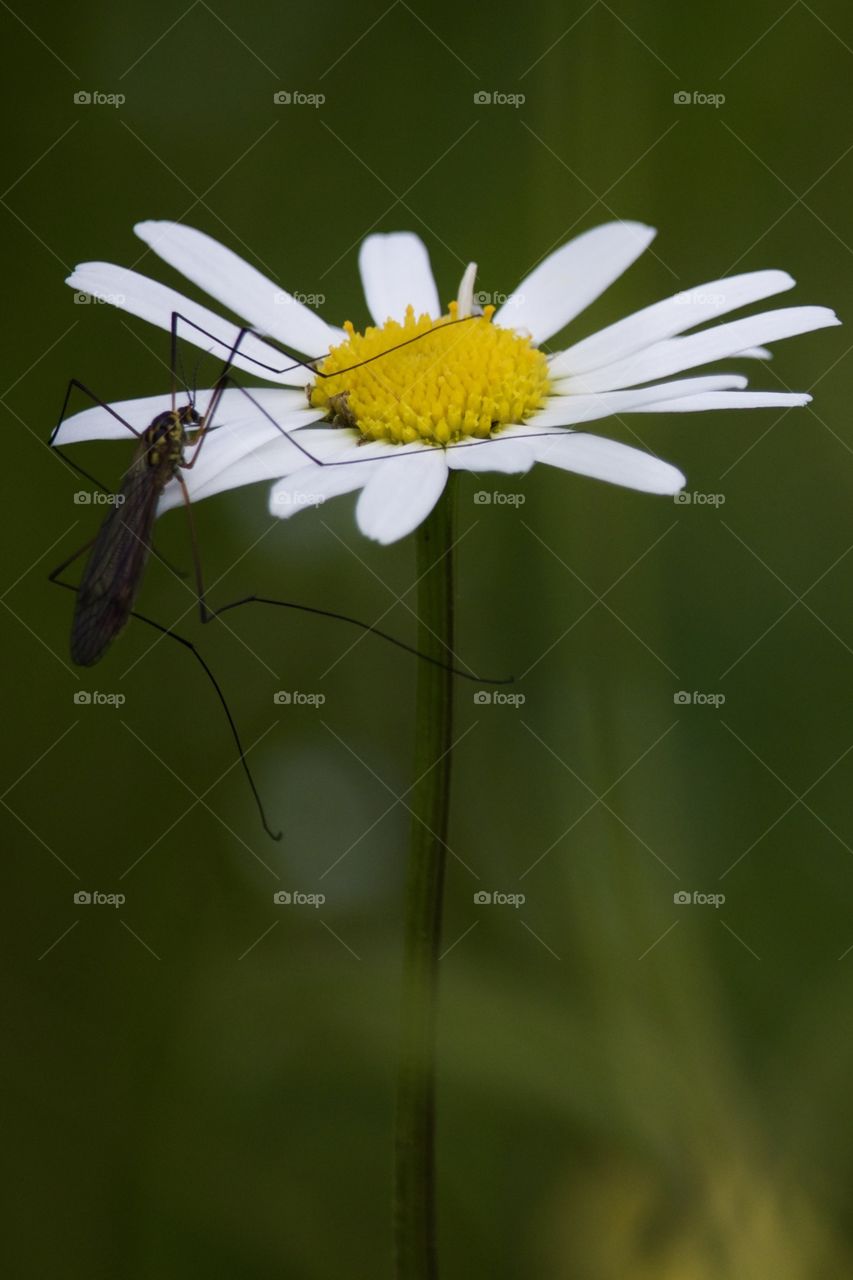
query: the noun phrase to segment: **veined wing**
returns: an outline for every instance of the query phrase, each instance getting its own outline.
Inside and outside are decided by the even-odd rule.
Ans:
[[[102,524],[89,556],[78,591],[71,635],[71,658],[77,665],[88,666],[97,662],[127,622],[139,589],[150,550],[150,540],[160,491],[144,461],[136,461],[127,473],[119,495],[123,500],[112,509]]]

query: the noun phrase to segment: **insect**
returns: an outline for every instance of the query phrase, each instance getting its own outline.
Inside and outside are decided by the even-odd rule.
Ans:
[[[429,662],[449,667],[456,675],[483,683],[498,683],[441,662],[375,626],[334,611],[251,595],[212,610],[207,607],[188,489],[183,473],[195,467],[207,436],[218,427],[215,420],[227,388],[235,388],[294,446],[314,461],[313,455],[284,431],[256,397],[231,376],[234,359],[251,328],[240,329],[230,347],[205,411],[200,413],[188,392],[186,404],[178,406],[175,384],[179,322],[187,323],[217,344],[224,343],[175,311],[171,320],[172,407],[160,413],[143,430],[138,430],[76,378],[69,382],[59,419],[49,441],[54,447],[75,388],[107,412],[137,439],[136,451],[97,535],[51,572],[49,580],[76,593],[70,645],[72,661],[85,668],[98,662],[132,616],[191,650],[211,682],[223,708],[265,831],[276,841],[282,837],[270,827],[233,718],[218,680],[195,645],[185,637],[133,608],[152,552],[152,536],[159,500],[172,479],[179,485],[188,516],[201,622],[207,623],[227,611],[251,602],[301,610],[347,622]],[[59,575],[87,552],[86,564],[78,586],[61,580]],[[103,490],[98,481],[63,452],[63,459]],[[314,365],[297,360],[287,368],[305,367],[322,377]],[[365,364],[389,353],[385,352],[358,363]],[[420,340],[426,333],[399,345]]]

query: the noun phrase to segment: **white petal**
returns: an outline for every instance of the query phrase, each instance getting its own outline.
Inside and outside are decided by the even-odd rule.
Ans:
[[[446,451],[446,459],[449,469],[473,472],[498,472],[506,474],[522,474],[527,472],[535,462],[534,452],[526,441],[514,439],[502,433],[494,438],[477,443],[450,446]]]
[[[133,440],[133,433],[113,415],[116,414],[136,432],[141,433],[151,424],[156,416],[172,408],[172,395],[165,394],[115,402],[111,404],[112,413],[102,406],[93,406],[64,420],[54,444],[67,445],[94,439],[110,439]],[[290,415],[298,414],[298,424],[302,425],[306,408],[305,394],[301,391],[255,387],[250,393],[261,408],[257,410],[240,390],[232,387],[224,392],[212,423],[217,429],[211,433],[210,442],[219,435],[219,424],[248,425],[264,421],[262,410],[266,410],[284,430],[290,430]],[[212,388],[195,392],[195,401],[200,413],[205,413],[213,395]],[[186,401],[186,395],[179,395],[176,402],[179,407]],[[270,433],[276,428],[267,423]],[[318,416],[313,410],[313,421]]]
[[[774,354],[767,347],[761,346],[754,346],[737,353],[738,358],[747,358],[765,361],[772,360]]]
[[[472,262],[468,264],[461,281],[457,295],[458,309],[457,318],[462,319],[471,316],[474,312],[474,288],[477,272],[477,264]]]
[[[551,359],[550,368],[553,377],[578,375],[625,358],[636,351],[730,312],[793,287],[794,279],[783,271],[769,270],[749,273],[706,283],[644,308],[586,338]]]
[[[768,407],[777,408],[801,407],[809,403],[812,399],[811,395],[804,393],[775,393],[759,391],[745,392],[734,391],[730,392],[714,392],[645,405],[634,410],[638,412],[695,412],[709,410],[747,409]]]
[[[390,318],[402,323],[408,306],[412,305],[416,317],[425,314],[436,318],[442,313],[426,247],[417,235],[407,232],[369,236],[362,244],[359,256],[359,264],[363,288],[369,309],[375,324],[382,325]]]
[[[825,307],[803,306],[781,309],[723,324],[690,336],[665,340],[613,364],[584,375],[562,381],[558,388],[563,391],[589,392],[631,386],[733,356],[755,344],[778,340],[841,323],[832,311]]]
[[[307,467],[280,481],[271,489],[269,500],[269,513],[283,519],[289,518],[307,507],[316,506],[330,498],[351,492],[364,487],[382,464],[378,461],[361,466],[339,466]]]
[[[274,480],[307,469],[325,471],[324,467],[309,461],[308,453],[322,460],[333,454],[333,445],[340,452],[351,447],[350,440],[328,440],[340,434],[324,429],[302,431],[286,437],[278,434],[253,450],[237,452],[216,444],[215,436],[209,437],[195,467],[180,472],[194,503],[221,492],[262,481]],[[176,480],[166,486],[158,507],[158,515],[183,504],[183,496]],[[301,448],[294,443],[298,438]]]
[[[601,419],[613,415],[632,412],[648,404],[705,392],[740,389],[747,387],[747,379],[741,375],[720,374],[690,379],[681,379],[648,387],[590,394],[555,395],[550,398],[545,407],[529,419],[528,427],[567,426]]]
[[[108,263],[91,262],[79,265],[66,281],[73,289],[103,300],[166,330],[171,330],[172,314],[176,312],[214,336],[215,341],[187,324],[177,325],[180,338],[212,353],[224,361],[237,339],[239,328],[177,292],[136,272]],[[292,363],[287,357],[252,334],[245,334],[232,364],[267,381],[292,386],[305,386],[314,375],[302,367],[289,368]]]
[[[378,465],[359,498],[356,510],[358,525],[365,535],[385,545],[402,538],[415,529],[430,513],[443,492],[448,474],[445,450],[431,447],[426,452],[416,447],[409,457],[404,455],[405,446],[396,450],[401,456],[387,459]]]
[[[613,222],[585,232],[551,254],[525,278],[495,316],[495,324],[527,331],[537,343],[543,342],[561,329],[589,305],[639,257],[655,236],[655,229],[634,222]]]
[[[343,331],[328,325],[317,313],[285,291],[239,256],[209,236],[191,227],[168,221],[145,221],[134,226],[135,233],[165,261],[216,300],[286,346],[314,357],[326,354],[331,346],[345,339]]]
[[[584,433],[567,432],[563,435],[542,438],[534,443],[538,461],[580,474],[644,492],[660,494],[674,494],[684,487],[685,477],[677,468],[640,450],[609,439]]]
[[[243,478],[238,478],[238,467],[245,462],[247,467],[262,448],[272,443],[278,447],[283,460],[278,474],[304,463],[306,454],[293,441],[298,428],[304,428],[317,421],[316,411],[306,409],[291,414],[286,421],[274,423],[256,413],[251,418],[247,415],[232,422],[226,422],[206,438],[193,466],[181,473],[193,497],[206,490],[216,480],[223,476],[227,483],[217,485],[216,491],[251,482]],[[305,447],[299,432],[300,443]],[[191,450],[187,456],[192,460]]]

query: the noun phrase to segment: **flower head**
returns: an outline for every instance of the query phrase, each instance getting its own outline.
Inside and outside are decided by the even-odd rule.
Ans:
[[[339,494],[360,491],[355,515],[364,534],[387,544],[415,529],[439,499],[450,471],[525,473],[537,462],[642,491],[674,495],[685,483],[679,469],[647,452],[577,428],[594,421],[629,414],[805,405],[808,394],[750,391],[742,373],[673,377],[725,358],[768,358],[763,344],[839,323],[831,309],[813,306],[781,308],[707,327],[700,326],[789,289],[795,281],[783,271],[763,270],[714,281],[656,303],[548,356],[540,348],[601,294],[648,246],[656,232],[636,222],[614,222],[586,232],[546,257],[500,307],[474,308],[475,265],[468,266],[454,301],[442,311],[425,246],[411,233],[370,236],[361,247],[361,276],[374,326],[359,334],[350,323],[338,330],[229,250],[199,231],[169,222],[144,222],[135,231],[159,256],[254,328],[237,349],[233,365],[276,385],[244,395],[236,386],[225,391],[202,456],[185,477],[193,501],[248,482],[274,479],[269,509],[282,518]],[[167,329],[175,311],[196,327],[180,330],[186,339],[225,357],[239,331],[215,313],[142,275],[111,264],[89,263],[77,268],[67,283]],[[95,407],[65,422],[56,443],[123,434],[121,425],[103,409]],[[168,405],[169,397],[153,397],[112,406],[139,431]],[[314,365],[293,366],[263,335],[299,352]],[[174,481],[164,490],[160,511],[181,503],[181,490]]]
[[[466,440],[487,439],[504,427],[527,420],[545,404],[549,388],[548,361],[527,336],[491,324],[494,307],[477,317],[469,315],[466,327],[459,330],[459,303],[450,303],[448,315],[434,320],[426,315],[416,318],[410,305],[401,324],[393,320],[359,335],[348,322],[345,339],[317,367],[321,376],[309,391],[310,403],[341,424],[357,428],[365,440],[383,440],[396,444],[424,443],[446,445]]]

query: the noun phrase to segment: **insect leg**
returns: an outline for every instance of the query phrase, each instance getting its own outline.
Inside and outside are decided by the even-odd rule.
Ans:
[[[130,615],[166,636],[170,637],[192,653],[203,670],[214,689],[225,714],[233,740],[236,746],[240,762],[255,801],[262,825],[269,836],[276,841],[281,839],[283,833],[273,831],[268,822],[261,798],[248,764],[237,727],[220,685],[206,661],[193,643],[173,630],[136,611],[132,611]],[[58,585],[76,593],[79,589],[72,584],[60,581],[55,577],[64,568],[85,551],[88,547],[84,547],[49,576]]]
[[[48,574],[48,580],[57,585],[76,591],[76,587],[58,580],[60,574],[90,549],[96,540],[94,536],[52,571]]]
[[[230,348],[233,354],[246,334],[250,334],[279,349],[293,363],[279,369],[243,353],[243,358],[267,372],[276,375],[302,368],[321,378],[338,377],[382,358],[409,345],[434,335],[434,329],[413,336],[386,350],[375,354],[333,373],[324,373],[315,366],[325,359],[328,353],[306,360],[299,359],[286,350],[276,338],[252,326],[244,326],[240,332],[236,344],[230,344],[178,312],[173,312],[171,328],[174,335],[178,319],[221,347]],[[466,323],[479,317],[472,315],[446,321],[440,328],[444,329]]]
[[[178,474],[176,478],[181,487],[187,512],[201,621],[206,624],[232,609],[251,603],[256,603],[290,609],[344,622],[385,640],[400,649],[446,670],[459,677],[481,683],[502,685],[512,683],[514,678],[491,678],[463,670],[425,653],[378,627],[346,614],[317,607],[255,595],[247,596],[211,610],[207,604],[200,555],[189,495],[182,477]]]
[[[72,393],[76,389],[86,395],[94,404],[107,412],[137,439],[143,434],[134,428],[114,409],[76,378],[71,378],[68,384],[62,407],[57,423],[49,437],[48,444],[52,446],[65,418]]]
[[[346,614],[317,607],[253,594],[229,603],[212,610],[208,609],[204,621],[209,622],[232,609],[253,603],[300,611],[317,616],[338,620],[356,627],[364,632],[385,640],[401,650],[451,673],[455,676],[480,684],[505,685],[514,683],[514,677],[490,677],[466,671],[426,653],[374,625]]]

